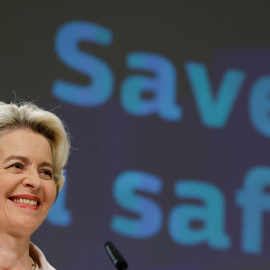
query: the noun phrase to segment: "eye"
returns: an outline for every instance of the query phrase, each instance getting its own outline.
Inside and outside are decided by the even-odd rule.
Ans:
[[[24,169],[24,165],[18,162],[14,163],[7,168],[10,169],[16,172],[18,172]]]
[[[47,169],[41,169],[39,173],[41,174],[44,179],[49,180],[53,178],[53,172],[51,170]]]

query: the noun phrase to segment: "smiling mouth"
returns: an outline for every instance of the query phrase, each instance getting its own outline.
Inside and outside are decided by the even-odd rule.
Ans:
[[[16,203],[21,203],[33,206],[41,205],[40,204],[37,200],[32,200],[21,198],[13,198],[11,197],[8,199]]]

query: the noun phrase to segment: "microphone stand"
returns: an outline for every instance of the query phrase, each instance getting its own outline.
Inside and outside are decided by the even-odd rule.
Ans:
[[[128,269],[128,265],[126,261],[119,251],[118,250],[113,244],[112,242],[108,241],[105,244],[105,248],[112,262],[118,270],[126,270]]]

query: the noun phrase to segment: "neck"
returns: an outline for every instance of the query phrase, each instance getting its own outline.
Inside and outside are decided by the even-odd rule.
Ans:
[[[3,234],[0,233],[0,270],[8,269],[17,270],[27,270],[31,269],[30,267],[31,263],[29,257],[29,251],[30,237],[26,238],[21,238],[15,237],[11,235]]]

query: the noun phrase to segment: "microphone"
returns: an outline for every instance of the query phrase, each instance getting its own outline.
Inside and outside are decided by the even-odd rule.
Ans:
[[[105,244],[105,248],[112,262],[118,270],[124,270],[128,269],[128,265],[126,261],[121,254],[113,244],[112,242],[108,241]]]

